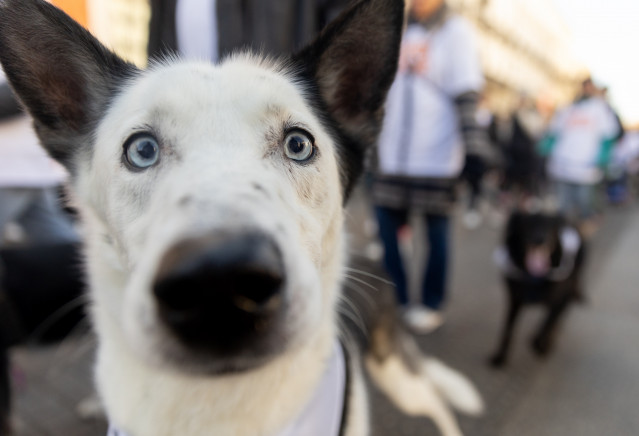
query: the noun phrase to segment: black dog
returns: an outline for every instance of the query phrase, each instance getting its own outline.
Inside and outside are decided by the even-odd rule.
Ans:
[[[582,299],[580,277],[583,266],[585,249],[583,239],[578,230],[559,215],[533,214],[515,211],[511,216],[507,225],[505,237],[505,246],[496,253],[496,259],[502,270],[508,290],[509,304],[506,318],[498,350],[490,361],[493,366],[500,367],[506,363],[516,320],[523,306],[531,304],[541,304],[547,306],[548,312],[531,344],[534,352],[541,356],[547,355],[553,346],[554,338],[560,319],[571,303]]]

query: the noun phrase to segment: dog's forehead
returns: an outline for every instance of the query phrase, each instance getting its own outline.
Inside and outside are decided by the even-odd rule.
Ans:
[[[311,118],[311,110],[304,98],[304,91],[299,82],[291,79],[291,75],[275,63],[246,56],[230,59],[218,66],[202,62],[175,62],[153,66],[127,89],[123,94],[121,104],[117,103],[118,109],[131,113],[129,119],[133,121],[140,117],[148,119],[151,114],[157,123],[162,123],[167,116],[173,121],[184,121],[186,126],[200,120],[205,123],[225,125],[232,119],[253,123],[266,116],[294,117]]]

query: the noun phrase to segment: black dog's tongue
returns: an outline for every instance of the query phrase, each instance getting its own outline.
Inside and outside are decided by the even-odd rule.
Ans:
[[[526,255],[525,263],[527,272],[534,277],[544,277],[549,273],[550,269],[550,258],[549,254],[546,249],[540,248],[536,248],[528,251]]]

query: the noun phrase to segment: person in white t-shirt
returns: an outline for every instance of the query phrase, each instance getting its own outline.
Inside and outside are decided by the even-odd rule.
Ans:
[[[483,164],[481,156],[489,152],[484,130],[476,123],[476,109],[484,81],[470,25],[461,17],[451,12],[443,0],[413,0],[410,12],[410,19],[403,38],[397,77],[388,95],[385,120],[378,144],[377,167],[373,178],[372,191],[381,238],[385,251],[384,260],[388,271],[396,285],[398,300],[405,310],[405,320],[417,332],[429,332],[443,323],[441,311],[445,295],[450,239],[450,214],[455,203],[455,187],[464,166],[469,173],[482,173]],[[398,247],[397,233],[407,223],[409,211],[418,211],[426,222],[430,253],[424,276],[420,304],[409,307],[406,275]]]
[[[541,144],[541,154],[548,156],[547,172],[555,184],[560,211],[569,217],[580,222],[586,233],[591,233],[594,226],[593,220],[595,213],[595,188],[604,179],[604,171],[610,160],[614,145],[623,133],[619,120],[609,105],[600,95],[591,78],[582,82],[582,92],[575,102],[557,113],[551,122],[548,134]]]

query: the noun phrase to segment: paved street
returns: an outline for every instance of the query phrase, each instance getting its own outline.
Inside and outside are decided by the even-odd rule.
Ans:
[[[486,400],[488,413],[480,418],[459,417],[466,436],[496,436],[639,435],[639,415],[636,411],[639,400],[639,348],[636,343],[639,332],[639,268],[637,252],[639,245],[639,207],[610,210],[603,227],[591,246],[586,290],[589,297],[587,304],[573,307],[560,337],[556,352],[545,361],[537,360],[528,348],[528,341],[541,313],[534,310],[525,313],[515,340],[510,365],[500,372],[487,367],[486,361],[495,346],[504,310],[505,294],[491,256],[499,238],[499,232],[487,225],[471,232],[456,225],[452,285],[446,323],[438,332],[420,339],[421,348],[463,372],[474,381]],[[94,436],[106,433],[103,421],[80,421],[74,408],[80,400],[90,394],[91,338],[84,336],[53,348],[16,350],[16,407],[20,436]],[[399,413],[375,391],[374,400],[384,404],[385,413],[375,416],[375,436],[437,435],[433,425],[425,419],[412,419],[402,428],[398,428]],[[363,230],[361,213],[353,210],[350,221]],[[365,247],[358,238],[353,247],[354,254],[360,254]]]
[[[513,352],[509,366],[502,370],[494,370],[487,365],[488,357],[494,350],[504,314],[505,294],[491,256],[493,248],[499,243],[500,233],[486,225],[471,232],[456,225],[452,291],[447,312],[447,323],[438,331],[419,340],[422,349],[463,372],[473,380],[483,395],[487,405],[487,413],[479,419],[459,416],[464,434],[472,436],[564,436],[639,435],[639,417],[636,412],[639,401],[639,348],[635,345],[639,332],[639,266],[636,261],[639,244],[639,211],[634,207],[626,210],[611,210],[608,214],[604,226],[591,245],[586,284],[588,304],[574,306],[559,337],[556,351],[546,361],[540,361],[528,349],[529,340],[540,319],[541,310],[533,309],[523,314],[513,345]],[[385,416],[376,416],[377,435],[409,436],[437,434],[430,422],[416,419],[403,428],[398,428],[399,414],[389,405]],[[376,401],[387,402],[377,394]]]

